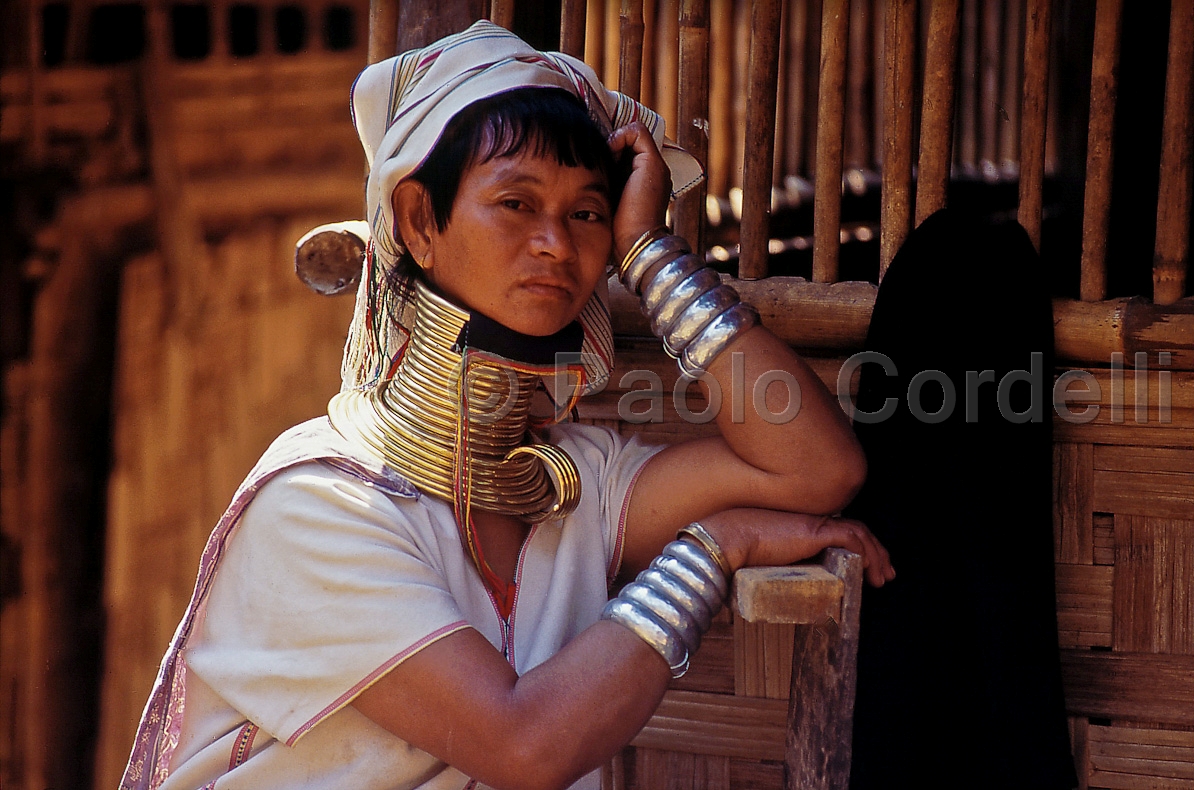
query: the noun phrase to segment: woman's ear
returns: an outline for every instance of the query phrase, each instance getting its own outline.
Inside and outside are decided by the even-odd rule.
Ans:
[[[411,179],[406,179],[398,184],[392,194],[392,208],[394,213],[396,228],[402,242],[420,268],[427,268],[431,263],[430,257],[431,241],[436,227],[428,193],[422,184]]]

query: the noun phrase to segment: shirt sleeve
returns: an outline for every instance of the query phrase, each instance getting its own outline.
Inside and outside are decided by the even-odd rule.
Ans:
[[[600,519],[603,527],[608,579],[617,575],[621,562],[626,514],[636,480],[647,462],[667,445],[646,443],[637,435],[626,438],[610,427],[568,423],[553,427],[548,439],[567,451],[579,465],[587,466],[596,479],[600,505]]]
[[[434,561],[434,548],[418,536],[426,513],[417,500],[395,500],[361,482],[316,462],[288,469],[266,484],[247,508],[228,545],[205,608],[202,624],[185,653],[188,670],[196,673],[228,703],[279,740],[291,744],[410,655],[441,638],[468,626]]]

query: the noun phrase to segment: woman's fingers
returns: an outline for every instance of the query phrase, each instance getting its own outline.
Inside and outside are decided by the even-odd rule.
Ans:
[[[613,231],[616,253],[620,258],[642,234],[663,223],[670,191],[670,179],[667,173],[666,166],[651,134],[641,122],[635,122],[614,131],[609,138],[609,145],[616,161],[623,156],[631,156],[630,170],[614,220]]]

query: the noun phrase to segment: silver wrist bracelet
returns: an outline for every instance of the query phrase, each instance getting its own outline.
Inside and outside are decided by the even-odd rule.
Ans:
[[[728,579],[722,568],[724,559],[719,550],[713,554],[701,540],[680,539],[669,543],[648,568],[606,605],[600,619],[614,621],[632,631],[660,654],[667,663],[674,677],[680,677],[687,671],[691,654],[698,649],[702,636],[723,604],[728,591]]]
[[[721,283],[720,276],[692,253],[686,241],[681,236],[665,235],[667,229],[653,229],[638,240],[619,268],[620,278],[629,291],[642,296],[642,308],[649,320],[652,332],[663,341],[666,352],[678,360],[681,372],[692,378],[698,378],[736,337],[759,323],[757,310],[742,303],[735,289]]]

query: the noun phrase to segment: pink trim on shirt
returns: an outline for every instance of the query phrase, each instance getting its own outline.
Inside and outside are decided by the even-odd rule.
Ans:
[[[619,516],[616,536],[610,564],[607,573],[607,582],[612,583],[620,569],[624,544],[625,522],[631,498],[638,479],[650,460],[649,457],[646,462],[642,463],[636,471],[628,485]]]
[[[521,587],[520,583],[523,576],[523,569],[530,544],[541,524],[537,523],[532,526],[520,548],[514,579],[514,595],[504,631],[504,639],[508,640],[508,662],[516,671],[515,646],[513,633],[515,616]]]
[[[285,742],[287,746],[293,746],[298,739],[327,716],[341,708],[388,671],[414,653],[443,637],[470,626],[465,620],[459,620],[434,631],[387,661],[356,684],[300,727]]]
[[[230,755],[229,771],[244,763],[250,754],[255,737],[260,728],[251,722],[246,722],[239,732]]]

